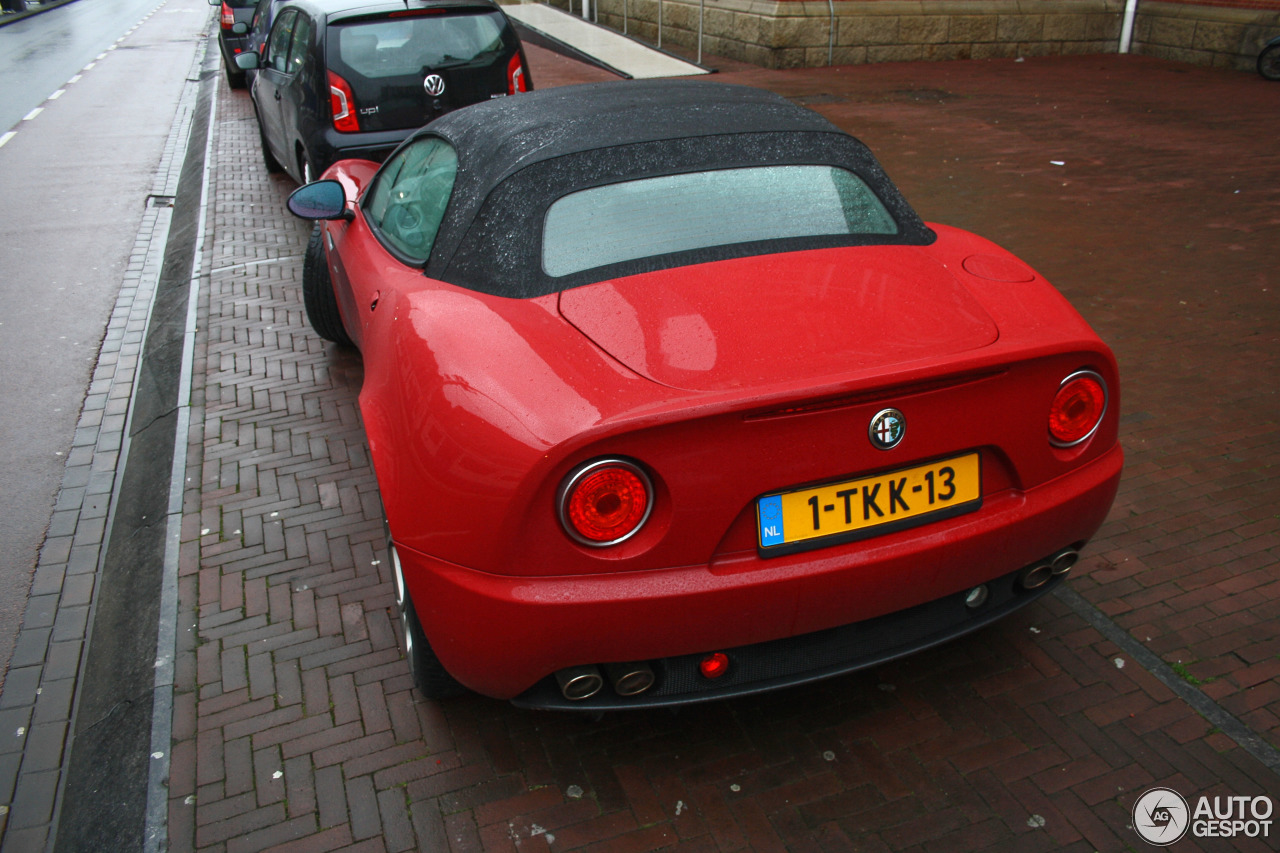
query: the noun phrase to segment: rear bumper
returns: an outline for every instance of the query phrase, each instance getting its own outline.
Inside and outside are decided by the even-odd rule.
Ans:
[[[620,696],[607,685],[591,698],[573,701],[565,699],[554,677],[545,678],[510,701],[521,707],[581,711],[623,710],[681,705],[759,693],[820,680],[865,669],[936,646],[989,625],[1041,597],[1064,581],[1064,576],[1056,576],[1034,590],[1021,589],[1017,583],[1018,571],[985,583],[990,597],[981,607],[969,608],[965,602],[967,590],[879,617],[827,630],[741,647],[722,650],[731,662],[726,674],[712,682],[701,675],[699,668],[703,653],[661,659],[649,663],[655,674],[655,685],[646,692],[633,696]]]
[[[318,174],[340,159],[363,159],[381,163],[417,128],[387,131],[350,133],[341,133],[328,126],[318,137],[318,150],[309,152],[313,158],[313,166]]]
[[[851,671],[925,648],[985,625],[1036,597],[1013,589],[1012,573],[1065,547],[1083,545],[1105,520],[1119,483],[1123,454],[1118,446],[1085,467],[1030,491],[989,496],[979,512],[874,539],[768,560],[749,555],[713,564],[640,572],[571,577],[509,577],[478,572],[399,548],[405,577],[431,645],[445,667],[463,684],[482,694],[539,707],[571,707],[545,681],[555,672],[573,665],[641,660],[652,662],[659,681],[649,692],[620,703],[609,697],[572,703],[574,708],[678,704],[781,687]],[[751,677],[731,679],[712,687],[686,676],[692,655],[750,650],[741,660],[767,660]],[[977,612],[965,609],[962,598],[966,589],[990,583],[993,598]],[[817,650],[832,641],[837,652]],[[815,639],[817,632],[842,635]]]

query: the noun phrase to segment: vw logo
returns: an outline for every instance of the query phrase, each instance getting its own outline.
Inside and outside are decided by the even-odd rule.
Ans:
[[[905,433],[905,417],[898,409],[888,408],[879,412],[872,418],[868,430],[868,435],[871,442],[875,447],[885,450],[893,448],[901,441]]]
[[[428,95],[435,97],[442,95],[445,90],[445,81],[439,74],[430,74],[424,80],[424,89]]]

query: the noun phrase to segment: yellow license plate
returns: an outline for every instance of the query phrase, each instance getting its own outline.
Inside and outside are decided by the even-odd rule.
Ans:
[[[801,543],[816,545],[812,540],[836,537],[841,541],[858,539],[976,510],[981,506],[981,467],[979,453],[965,455],[871,476],[762,496],[757,502],[759,545],[763,552]]]

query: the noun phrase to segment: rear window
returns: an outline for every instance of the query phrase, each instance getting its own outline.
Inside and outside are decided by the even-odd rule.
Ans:
[[[559,199],[548,208],[543,234],[542,265],[547,275],[558,277],[617,263],[674,253],[750,242],[835,235],[897,235],[898,225],[869,186],[854,173],[838,167],[811,165],[777,165],[771,166],[697,172],[637,180],[586,189]]]
[[[353,71],[369,79],[424,74],[426,69],[437,70],[467,63],[502,51],[505,19],[496,11],[407,17],[341,24],[330,28],[331,38],[335,35],[338,60]]]

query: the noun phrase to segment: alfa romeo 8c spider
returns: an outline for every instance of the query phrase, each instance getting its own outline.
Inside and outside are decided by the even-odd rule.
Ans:
[[[817,114],[769,92],[702,81],[653,81],[565,87],[494,100],[444,115],[410,137],[383,164],[345,159],[293,195],[290,209],[316,223],[302,271],[307,315],[321,337],[360,349],[366,373],[359,401],[388,524],[391,570],[415,684],[430,698],[467,689],[529,707],[599,709],[674,705],[746,694],[832,677],[922,651],[997,620],[1059,585],[1108,514],[1122,472],[1116,359],[1066,299],[1029,265],[980,236],[920,220],[864,145]]]

